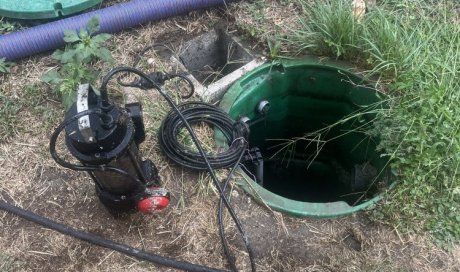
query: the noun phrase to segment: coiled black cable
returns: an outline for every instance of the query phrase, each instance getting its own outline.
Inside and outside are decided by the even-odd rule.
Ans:
[[[221,131],[226,140],[229,145],[227,149],[220,153],[214,154],[206,154],[211,165],[214,169],[231,168],[223,187],[224,194],[226,194],[228,183],[233,176],[234,172],[240,163],[246,151],[246,141],[248,134],[248,128],[246,124],[241,122],[236,122],[227,115],[222,109],[206,103],[200,102],[188,102],[177,106],[178,108],[190,124],[204,122]],[[200,153],[195,152],[184,146],[179,142],[178,137],[179,133],[184,127],[183,120],[172,110],[163,121],[159,133],[159,141],[160,147],[167,157],[180,165],[192,169],[203,170],[207,169],[206,163]],[[237,271],[233,256],[231,255],[225,235],[223,219],[223,198],[221,197],[218,205],[217,214],[219,229],[219,233],[224,252],[227,258],[232,271]],[[252,249],[247,245],[248,250],[252,256]]]
[[[233,175],[240,163],[246,150],[246,145],[241,143],[240,139],[247,137],[248,126],[242,128],[243,123],[235,122],[222,110],[209,104],[198,102],[190,102],[178,106],[184,117],[192,124],[200,122],[205,122],[216,128],[220,129],[230,146],[227,150],[218,154],[207,154],[211,166],[217,169],[222,168],[232,168],[224,184],[223,193],[220,198],[217,213],[219,232],[224,252],[232,271],[237,271],[234,259],[230,252],[226,238],[223,219],[223,205],[227,186]],[[192,169],[203,170],[207,170],[206,158],[202,157],[201,153],[194,152],[181,145],[178,141],[177,136],[184,126],[182,118],[173,110],[167,116],[163,121],[160,130],[159,139],[160,147],[168,158],[181,165]],[[163,85],[164,81],[177,77],[187,82],[191,90],[188,95],[180,96],[183,98],[190,98],[194,91],[194,85],[185,75],[153,72],[149,74],[150,79],[154,80],[159,85]],[[166,45],[162,44],[153,43],[142,50],[138,53],[132,67],[136,67],[144,55],[147,51],[161,47],[165,48],[175,55],[174,51]],[[138,87],[144,89],[152,88],[145,79],[134,81],[130,83],[124,83],[119,76],[118,83],[123,86]],[[245,240],[245,245],[250,257],[252,270],[255,271],[252,250],[247,240]],[[184,64],[184,61],[178,56],[174,56],[178,59]]]
[[[232,125],[237,130],[232,130],[232,134],[225,133],[227,140],[231,142],[232,147],[234,143],[238,143],[238,154],[223,189],[219,183],[208,157],[185,116],[158,84],[141,71],[128,67],[120,67],[114,69],[105,76],[100,89],[102,106],[109,106],[107,87],[109,80],[115,75],[122,72],[128,72],[133,73],[148,81],[167,101],[177,115],[183,122],[182,127],[185,127],[191,135],[193,140],[203,159],[204,164],[221,196],[219,206],[219,221],[221,238],[223,242],[224,251],[230,263],[232,270],[236,271],[237,269],[229,253],[228,246],[224,237],[224,232],[222,222],[222,202],[226,206],[242,237],[248,253],[252,271],[256,271],[253,252],[249,244],[249,240],[246,235],[239,220],[225,195],[227,185],[233,174],[240,162],[246,149],[247,144],[244,133],[247,131],[244,124],[239,122],[233,122]],[[23,209],[14,206],[0,200],[0,209],[7,211],[25,219],[62,233],[91,243],[100,246],[112,249],[128,255],[162,265],[176,268],[188,271],[205,271],[203,272],[223,271],[216,269],[176,260],[163,257],[130,247],[126,245],[102,238],[92,234],[76,230],[66,225],[61,224]],[[56,149],[56,142],[59,135],[66,126],[72,122],[83,116],[94,114],[104,117],[105,114],[99,109],[94,109],[81,112],[67,119],[58,126],[51,136],[50,145],[50,153],[57,163],[64,167],[79,171],[113,171],[132,178],[128,173],[120,169],[106,166],[95,166],[77,165],[69,163],[58,156]],[[223,130],[224,126],[218,122],[215,125]]]
[[[201,122],[209,124],[212,127],[217,128],[222,132],[230,146],[225,150],[216,154],[206,154],[208,160],[213,169],[232,168],[238,160],[241,152],[245,150],[246,146],[244,142],[247,136],[247,129],[243,123],[236,122],[229,117],[228,114],[219,108],[206,103],[193,101],[195,102],[188,102],[178,105],[178,109],[189,124],[196,124]],[[206,170],[207,166],[204,157],[198,152],[192,150],[184,146],[179,142],[178,135],[185,126],[184,120],[173,110],[166,117],[163,121],[159,131],[159,143],[162,150],[168,158],[185,167],[198,170]]]
[[[216,169],[223,168],[232,168],[224,185],[223,192],[226,193],[226,188],[234,172],[240,163],[246,150],[246,145],[239,140],[248,136],[248,126],[240,122],[235,122],[221,109],[206,103],[198,102],[189,102],[177,106],[180,111],[190,124],[205,122],[216,128],[220,129],[229,144],[229,148],[221,153],[215,154],[207,154],[210,165]],[[184,125],[182,120],[175,110],[172,110],[163,121],[160,128],[159,139],[159,143],[161,148],[168,158],[185,167],[198,170],[207,170],[206,158],[200,153],[192,151],[179,143],[177,137]],[[220,197],[217,214],[219,228],[219,232],[224,252],[232,271],[237,271],[234,259],[230,252],[225,235],[223,217],[223,198]],[[160,86],[167,80],[178,77],[187,82],[191,90],[188,95],[182,96],[182,98],[190,98],[194,91],[194,84],[184,75],[154,72],[147,75]],[[118,83],[123,86],[137,87],[143,89],[155,88],[149,82],[142,78],[129,83],[122,82],[121,77],[118,77]],[[133,64],[134,69],[147,51],[161,47],[165,48],[175,55],[175,53],[167,45],[154,43],[141,50],[138,54]],[[251,260],[251,266],[254,272],[253,254],[252,250],[247,241],[245,241],[245,245]],[[174,56],[178,59],[184,64],[183,60],[178,56]]]
[[[172,100],[155,81],[154,81],[145,73],[137,69],[130,67],[119,67],[112,70],[103,78],[100,89],[102,105],[109,104],[108,98],[107,85],[111,78],[120,73],[126,73],[126,72],[135,74],[148,81],[163,97],[166,100],[173,110],[182,121],[182,125],[187,129],[191,136],[193,141],[196,146],[211,177],[214,185],[219,192],[221,200],[229,212],[230,215],[243,239],[246,249],[248,253],[251,267],[251,271],[255,272],[256,268],[254,260],[254,254],[250,246],[250,243],[241,223],[229,202],[223,190],[207,155],[192,128],[189,122]],[[246,148],[247,143],[244,137],[236,138],[231,143],[232,145],[234,141],[241,142],[244,146],[243,151],[239,150],[243,152]],[[232,260],[228,254],[227,256],[228,260],[232,265],[232,269],[237,270]],[[238,166],[240,161],[236,160],[234,163],[232,171],[233,174],[234,169]],[[231,176],[227,178],[229,180]],[[238,123],[242,125],[239,121]]]

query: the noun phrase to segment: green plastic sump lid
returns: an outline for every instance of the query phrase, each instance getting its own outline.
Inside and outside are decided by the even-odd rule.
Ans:
[[[44,19],[49,19],[67,16],[87,9],[101,2],[103,0],[12,0],[0,0],[0,17],[5,17],[17,19],[25,19],[29,20]]]

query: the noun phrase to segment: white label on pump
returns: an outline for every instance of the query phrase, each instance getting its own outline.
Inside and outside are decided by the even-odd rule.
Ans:
[[[79,113],[88,110],[89,105],[88,101],[89,93],[89,84],[80,84],[78,87],[77,96],[77,100],[76,104],[77,108],[77,113]],[[86,143],[92,143],[94,140],[94,135],[92,130],[90,126],[90,120],[89,115],[85,115],[85,116],[79,118],[78,121],[78,126],[80,131]]]

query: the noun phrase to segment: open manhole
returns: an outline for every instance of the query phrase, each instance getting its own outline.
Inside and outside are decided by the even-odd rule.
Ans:
[[[180,55],[181,62],[185,67],[202,85],[206,86],[216,81],[242,67],[255,58],[248,52],[232,37],[227,34],[223,28],[216,28],[211,31],[194,38],[186,43],[184,49]]]
[[[377,201],[380,197],[382,190],[390,184],[390,172],[386,166],[388,161],[375,150],[379,139],[365,132],[370,127],[376,111],[382,108],[381,95],[359,77],[337,66],[320,64],[314,60],[303,60],[264,65],[243,77],[233,85],[225,95],[220,105],[235,119],[249,117],[250,131],[249,143],[251,148],[258,148],[259,153],[254,152],[244,164],[242,174],[248,182],[242,182],[243,188],[252,195],[277,210],[300,216],[330,217],[346,215],[369,206]]]

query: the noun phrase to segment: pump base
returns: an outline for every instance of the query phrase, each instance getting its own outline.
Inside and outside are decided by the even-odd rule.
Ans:
[[[160,187],[160,180],[156,166],[149,160],[142,161],[142,163],[144,174],[146,178],[147,182],[144,186],[139,186],[137,191],[132,192],[129,194],[124,194],[122,195],[110,193],[102,188],[96,183],[95,187],[96,193],[103,204],[113,213],[117,213],[124,212],[132,213],[137,212],[138,202],[145,198],[148,194],[146,190],[148,186],[149,187],[153,186]]]

